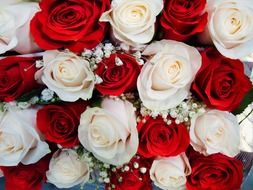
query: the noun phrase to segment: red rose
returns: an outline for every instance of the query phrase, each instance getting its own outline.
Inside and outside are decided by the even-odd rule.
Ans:
[[[149,174],[149,170],[151,165],[149,161],[139,156],[134,156],[130,162],[122,167],[115,170],[110,173],[110,183],[106,185],[106,190],[111,190],[109,189],[118,190],[152,190],[152,183]]]
[[[59,144],[65,148],[69,148],[73,147],[79,143],[78,136],[78,128],[80,119],[80,115],[86,110],[87,103],[82,101],[71,103],[64,103],[57,105],[58,104],[52,105],[48,105],[44,107],[37,112],[37,126],[40,131],[44,136],[46,140],[55,143]]]
[[[36,82],[34,78],[34,75],[36,71],[35,63],[36,59],[35,58],[13,57],[12,56],[0,60],[0,100],[2,101],[9,102],[14,100],[19,97],[23,94],[28,92],[38,87],[39,86]]]
[[[137,79],[140,72],[141,67],[137,62],[135,58],[130,55],[122,53],[115,53],[117,54],[113,54],[108,58],[103,59],[98,65],[98,67],[96,70],[96,74],[102,78],[103,82],[97,85],[96,84],[96,88],[101,94],[106,95],[111,95],[116,96],[120,95],[125,92],[128,92],[136,88]],[[116,65],[117,58],[118,58],[122,61],[123,65]]]
[[[239,190],[242,182],[243,176],[243,165],[239,160],[232,158],[226,156],[221,154],[214,154],[206,157],[197,153],[193,153],[189,158],[192,171],[191,175],[187,179],[187,183],[186,185],[188,190]]]
[[[240,104],[242,100],[246,94],[252,87],[251,83],[248,77],[244,74],[244,70],[243,63],[238,60],[234,60],[227,58],[223,56],[215,49],[209,48],[201,53],[202,57],[202,65],[196,76],[191,89],[193,93],[194,93],[210,107],[222,110],[231,111],[235,110]]]
[[[162,31],[163,35],[163,38],[176,40],[180,41],[184,41],[187,40],[194,35],[198,33],[203,32],[207,23],[207,13],[203,13],[206,4],[206,0],[164,0],[164,9],[161,16],[160,21]]]
[[[186,150],[190,143],[189,134],[185,125],[183,124],[176,124],[174,120],[171,121],[173,122],[169,125],[165,123],[162,117],[157,117],[155,120],[151,117],[147,117],[145,123],[142,121],[138,123],[139,140],[140,140],[139,144],[138,153],[144,157],[149,158],[159,156],[165,157],[178,155]]]
[[[21,164],[17,166],[13,167],[1,167],[2,170],[4,174],[5,180],[5,190],[41,190],[42,188],[42,183],[47,180],[46,179],[46,171],[48,170],[50,158],[51,158],[51,154],[41,159],[41,160],[34,164],[28,165],[23,165]]]
[[[34,17],[31,22],[31,32],[37,44],[43,49],[49,50],[50,49],[67,48],[75,52],[81,52],[85,48],[93,48],[102,41],[106,32],[106,23],[98,21],[102,13],[109,9],[110,5],[110,0],[66,0],[62,1],[56,0],[42,0],[40,4],[41,11],[37,13]]]

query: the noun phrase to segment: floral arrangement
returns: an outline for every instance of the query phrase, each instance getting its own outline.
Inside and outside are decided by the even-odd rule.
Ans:
[[[253,5],[251,0],[95,0],[40,0],[42,1],[1,0],[0,19],[0,109],[0,175],[5,176],[5,190],[40,190],[44,182],[50,183],[59,188],[69,188],[79,185],[82,190],[87,183],[102,185],[108,190],[150,190],[156,187],[166,190],[215,190],[219,189],[228,190],[240,189],[245,169],[241,160],[236,157],[241,151],[253,152],[253,113],[252,109],[253,93],[252,89],[253,79],[252,65],[253,39]]]

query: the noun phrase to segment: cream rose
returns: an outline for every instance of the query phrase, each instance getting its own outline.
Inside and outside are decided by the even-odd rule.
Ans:
[[[144,50],[143,55],[151,56],[150,60],[145,64],[138,78],[137,83],[138,91],[141,99],[145,107],[149,109],[159,111],[169,109],[174,107],[178,105],[188,96],[191,84],[197,72],[201,65],[201,56],[197,50],[193,47],[187,45],[183,43],[169,40],[164,40],[155,42],[150,45]]]
[[[209,20],[206,33],[201,37],[203,41],[209,38],[207,35],[210,35],[212,41],[220,53],[227,57],[235,59],[244,57],[252,53],[253,45],[253,5],[252,0],[223,0],[225,1],[217,0],[209,0],[207,3],[207,9],[209,17]]]
[[[39,7],[38,3],[30,3],[14,1],[4,1],[2,5],[1,1],[0,16],[0,54],[4,53],[7,51],[12,50],[16,51],[21,54],[30,53],[34,52],[39,50],[38,46],[34,42],[30,33],[30,22],[35,13],[39,11]]]
[[[107,98],[105,98],[102,103],[102,108],[95,107],[93,108],[87,108],[85,112],[81,115],[80,124],[78,131],[78,136],[81,143],[88,151],[92,152],[95,157],[100,160],[106,163],[114,165],[121,165],[130,161],[131,158],[136,154],[138,146],[138,134],[136,126],[136,122],[135,109],[131,103],[127,101],[118,100],[114,100]]]
[[[235,116],[228,112],[221,111],[217,110],[209,110],[203,114],[195,117],[191,119],[190,136],[191,144],[195,150],[206,155],[214,154],[217,153],[221,153],[228,156],[232,157],[236,156],[239,152],[240,138],[240,130],[239,125]]]
[[[46,172],[47,180],[48,182],[54,184],[56,187],[61,188],[70,188],[77,185],[86,183],[89,179],[90,175],[90,171],[89,166],[87,162],[79,158],[77,153],[73,150],[69,149],[63,149],[65,150],[60,150],[55,153],[50,161],[49,168],[50,169]]]
[[[158,158],[154,160],[150,170],[150,177],[154,184],[160,188],[166,190],[184,190],[186,189],[185,185],[187,180],[186,178],[189,174],[190,176],[191,170],[190,165],[188,159],[185,154],[181,154],[181,155],[175,157],[159,158]]]
[[[42,82],[51,90],[55,92],[63,101],[74,102],[80,98],[86,100],[91,98],[93,91],[95,83],[95,78],[94,74],[91,69],[88,61],[79,57],[73,53],[69,52],[50,51],[46,51],[43,57],[44,68],[40,71],[38,75],[42,72],[42,75],[38,78],[41,78]]]
[[[126,0],[113,0],[112,7],[109,11],[103,13],[100,19],[101,22],[108,22],[111,24],[114,38],[131,46],[135,46],[147,43],[151,41],[155,33],[155,28],[156,16],[162,11],[163,7],[163,0],[130,0],[132,1]]]
[[[0,166],[15,166],[21,163],[26,165],[35,163],[51,151],[48,146],[46,142],[41,141],[40,137],[36,129],[36,114],[37,110],[33,109],[17,110],[17,108],[13,108],[9,107],[7,112],[0,115]]]

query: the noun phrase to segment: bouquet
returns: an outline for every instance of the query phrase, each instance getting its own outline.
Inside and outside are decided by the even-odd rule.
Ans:
[[[39,1],[1,0],[0,21],[0,175],[4,177],[6,190],[41,190],[43,183],[49,183],[59,188],[71,188],[79,185],[82,190],[87,183],[102,186],[107,190],[149,190],[157,188],[168,190],[228,190],[247,189],[241,183],[251,180],[247,173],[251,166],[253,160],[239,152],[253,153],[253,74],[252,70],[253,54],[253,6],[251,0],[89,0],[43,0]]]

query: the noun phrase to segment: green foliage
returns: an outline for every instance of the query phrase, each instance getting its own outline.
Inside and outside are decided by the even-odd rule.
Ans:
[[[43,89],[44,88],[38,88],[40,89],[36,89],[24,94],[15,101],[20,102],[27,102],[32,98],[35,96],[41,95],[40,94]]]
[[[244,98],[239,107],[232,113],[236,114],[234,115],[242,113],[246,108],[249,104],[253,102],[253,87],[249,92]]]

